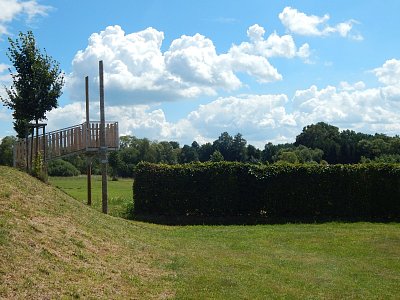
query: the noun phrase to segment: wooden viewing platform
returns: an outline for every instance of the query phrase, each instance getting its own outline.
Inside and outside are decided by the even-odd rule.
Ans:
[[[96,121],[91,121],[88,126],[86,122],[81,124],[54,131],[39,135],[39,137],[29,137],[25,139],[19,139],[14,146],[14,163],[16,167],[23,167],[32,161],[30,156],[32,152],[31,149],[36,149],[36,145],[38,144],[39,151],[44,159],[46,161],[74,154],[83,153],[92,153],[94,154],[100,150],[100,122]],[[119,137],[118,122],[106,122],[105,127],[106,147],[108,151],[117,150],[119,147]]]

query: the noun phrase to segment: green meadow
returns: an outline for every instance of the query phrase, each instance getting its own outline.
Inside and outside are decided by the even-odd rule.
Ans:
[[[116,181],[108,180],[108,209],[110,215],[120,217],[127,217],[127,213],[133,204],[133,193],[132,191],[133,179],[122,178]],[[84,174],[80,176],[70,177],[50,177],[48,182],[52,185],[60,189],[72,197],[81,202],[86,204],[88,199],[87,194],[87,178]],[[102,208],[102,197],[101,176],[95,174],[92,178],[92,207],[100,212]]]

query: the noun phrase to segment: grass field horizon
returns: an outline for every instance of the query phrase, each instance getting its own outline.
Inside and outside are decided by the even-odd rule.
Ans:
[[[133,192],[132,188],[133,182],[133,178],[120,178],[116,181],[111,180],[111,178],[108,178],[108,213],[113,216],[127,218],[128,211],[133,205]],[[49,177],[49,183],[58,188],[77,200],[85,204],[87,203],[87,175],[78,175],[80,176],[66,177]],[[102,192],[101,187],[102,179],[100,175],[92,175],[92,207],[101,213],[102,207]]]
[[[79,298],[150,299],[339,299],[396,299],[400,293],[400,223],[340,223],[237,226],[166,226],[126,220],[100,213],[95,206],[91,208],[50,185],[46,185],[27,175],[7,167],[0,167],[0,288],[0,298]]]

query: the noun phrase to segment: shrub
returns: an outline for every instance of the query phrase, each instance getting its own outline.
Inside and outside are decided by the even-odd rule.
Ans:
[[[311,164],[307,165],[293,164],[255,165],[225,162],[216,163],[200,163],[170,166],[142,163],[137,166],[134,186],[135,202],[135,215],[161,215],[173,217],[182,216],[211,217],[259,217],[279,222],[302,220],[307,221],[340,220],[391,220],[400,218],[400,166],[383,164],[353,165],[325,165]]]
[[[57,160],[50,161],[48,164],[48,174],[51,176],[60,176],[65,177],[76,176],[80,174],[79,170],[73,165],[70,163],[61,159],[55,159]]]

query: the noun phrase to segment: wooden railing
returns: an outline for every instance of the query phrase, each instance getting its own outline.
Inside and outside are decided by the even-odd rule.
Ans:
[[[14,164],[17,166],[28,166],[32,160],[31,157],[31,152],[35,153],[37,146],[42,156],[47,160],[50,160],[77,153],[86,152],[95,152],[100,150],[100,122],[90,122],[88,127],[86,122],[82,124],[66,128],[60,130],[52,131],[38,137],[29,137],[26,139],[19,139],[14,146]],[[109,151],[116,150],[119,148],[119,139],[118,122],[106,122],[105,128],[106,142],[106,146]]]

